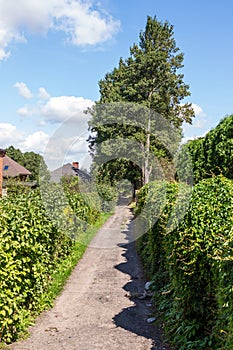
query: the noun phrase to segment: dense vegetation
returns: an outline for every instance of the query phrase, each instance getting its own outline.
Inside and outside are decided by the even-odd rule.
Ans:
[[[91,237],[90,231],[85,230],[88,224],[96,224],[102,218],[96,200],[97,195],[82,194],[74,190],[73,183],[64,185],[65,196],[61,197],[61,186],[54,184],[44,185],[43,192],[28,190],[18,194],[14,192],[6,198],[0,198],[1,219],[0,224],[0,254],[1,258],[0,265],[0,340],[8,343],[17,339],[27,327],[34,315],[50,305],[54,296],[54,283],[56,290],[60,289],[67,273],[82,255]],[[57,277],[61,278],[62,282],[57,282]]]
[[[99,82],[100,90],[100,99],[92,109],[92,118],[89,123],[94,136],[90,138],[90,147],[94,156],[94,160],[97,164],[100,175],[111,182],[114,176],[114,181],[126,178],[136,187],[149,182],[155,157],[166,159],[168,163],[172,160],[165,144],[175,129],[176,140],[172,140],[173,147],[179,147],[177,142],[181,135],[181,126],[183,121],[190,123],[194,114],[191,104],[187,103],[182,104],[182,100],[190,95],[189,87],[184,81],[184,76],[180,71],[183,67],[183,61],[184,57],[177,46],[174,37],[173,26],[166,22],[159,22],[156,18],[148,17],[144,31],[140,32],[138,44],[134,43],[130,49],[130,56],[126,59],[120,58],[118,66],[109,73]],[[166,135],[163,140],[159,139],[165,130]]]
[[[204,137],[187,143],[177,160],[177,168],[186,171],[182,178],[177,172],[178,180],[187,179],[186,183],[159,181],[150,181],[154,166],[158,168],[155,160],[164,165],[161,171],[173,174],[173,160],[181,135],[182,121],[191,122],[193,115],[192,105],[180,103],[189,93],[189,88],[183,81],[183,75],[178,73],[183,66],[183,57],[176,45],[173,35],[173,25],[158,22],[156,18],[148,17],[145,31],[141,32],[139,44],[134,44],[130,49],[130,58],[119,60],[119,65],[100,82],[100,99],[91,111],[90,129],[95,133],[89,139],[94,161],[92,175],[96,181],[95,193],[91,194],[86,190],[79,192],[79,184],[64,178],[61,185],[41,183],[41,192],[17,185],[10,188],[9,197],[0,199],[1,220],[0,225],[0,284],[0,340],[7,342],[14,341],[27,326],[32,316],[51,304],[52,296],[51,287],[56,281],[56,274],[65,275],[67,260],[74,264],[84,251],[90,236],[86,234],[88,225],[98,222],[102,211],[110,211],[116,203],[117,194],[112,185],[116,186],[121,180],[126,181],[125,187],[130,182],[135,190],[144,184],[139,193],[135,214],[144,219],[149,231],[137,240],[137,247],[148,275],[153,280],[154,300],[164,322],[165,331],[171,342],[177,350],[231,350],[233,346],[233,186],[233,116],[227,117]],[[32,152],[23,153],[12,146],[7,149],[8,155],[31,171],[33,180],[38,180],[39,172],[43,170],[46,179],[48,173],[42,157]],[[190,187],[187,183],[192,184],[192,170],[195,184],[190,197]],[[191,156],[193,165],[192,169],[187,154]]]
[[[224,118],[217,126],[217,127],[208,132],[205,137],[190,141],[182,147],[188,150],[193,162],[193,167],[194,181],[197,182],[204,178],[210,177],[214,174],[216,175],[221,174],[228,178],[233,178],[233,115]]]
[[[178,350],[195,349],[219,349],[230,350],[233,346],[232,330],[233,326],[233,244],[233,219],[232,215],[233,207],[233,182],[220,175],[206,180],[202,180],[194,187],[189,209],[183,221],[173,230],[171,221],[168,225],[175,203],[182,211],[188,186],[175,183],[157,182],[151,183],[142,189],[139,195],[137,214],[144,206],[147,200],[150,204],[150,211],[144,214],[147,220],[153,219],[153,215],[158,216],[158,220],[138,242],[138,249],[141,255],[146,271],[154,281],[154,300],[165,321],[165,329],[171,340]],[[177,225],[175,216],[173,216],[173,224]],[[178,203],[176,199],[178,191],[180,193]],[[161,200],[164,193],[166,194],[166,200]]]
[[[178,213],[183,211],[189,189],[187,184],[177,183],[155,182],[143,187],[139,193],[139,199],[135,214],[142,212],[146,220],[152,223],[148,232],[138,242],[138,249],[147,272],[154,281],[155,295],[155,301],[165,321],[165,329],[172,343],[179,349],[203,349],[220,350],[233,348],[233,232],[233,187],[232,178],[233,144],[233,116],[228,116],[221,121],[217,127],[209,132],[206,137],[191,141],[184,145],[178,161],[189,173],[191,164],[186,164],[188,152],[192,160],[195,185],[192,190],[192,194],[189,207],[183,220],[177,221],[174,212],[174,207]],[[142,210],[148,201],[150,205],[150,211],[144,212]],[[154,225],[154,217],[159,218]]]
[[[154,281],[154,299],[164,321],[166,333],[171,341],[178,350],[194,349],[229,350],[233,348],[233,273],[233,219],[232,215],[233,205],[232,169],[233,165],[233,116],[226,118],[203,138],[188,142],[177,157],[173,157],[178,148],[183,120],[190,123],[193,116],[192,105],[180,103],[189,93],[189,87],[183,82],[183,75],[178,72],[183,66],[183,57],[176,45],[173,35],[173,27],[166,22],[161,24],[156,18],[148,17],[145,31],[140,33],[140,42],[130,47],[130,57],[125,60],[121,58],[117,67],[100,81],[100,99],[91,111],[92,117],[89,124],[94,136],[89,139],[96,171],[101,181],[107,181],[111,184],[123,178],[129,180],[135,188],[145,185],[140,190],[135,214],[140,216],[144,220],[138,220],[138,224],[144,226],[137,227],[139,235],[146,226],[149,231],[138,240],[138,249],[147,272]],[[158,181],[161,177],[155,174],[156,181],[151,182],[154,167],[158,169],[159,165],[164,174],[171,173],[172,182]],[[190,189],[194,179],[195,184],[190,197]],[[174,182],[175,175],[178,182]],[[187,213],[182,217],[183,212]]]

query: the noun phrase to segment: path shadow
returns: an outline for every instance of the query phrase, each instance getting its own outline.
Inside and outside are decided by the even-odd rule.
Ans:
[[[124,196],[120,195],[118,198],[117,205],[122,206],[127,206],[132,200],[133,199],[128,196]]]
[[[143,293],[146,280],[142,270],[140,259],[136,252],[135,242],[131,242],[131,224],[126,226],[126,230],[122,232],[125,234],[128,243],[120,246],[124,248],[124,253],[121,255],[125,257],[126,262],[116,265],[115,268],[125,274],[129,275],[132,280],[122,287],[126,292],[126,294],[134,295],[130,299],[134,302],[133,306],[124,308],[121,312],[114,316],[113,321],[117,327],[120,327],[135,334],[152,340],[152,345],[151,350],[170,350],[169,346],[165,344],[162,338],[162,330],[155,324],[149,324],[147,321],[148,318],[155,314],[155,309],[149,305],[150,303],[150,299],[139,299],[135,294]]]

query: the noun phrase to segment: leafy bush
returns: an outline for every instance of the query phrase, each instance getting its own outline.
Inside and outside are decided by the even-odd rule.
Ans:
[[[49,183],[41,184],[40,189],[43,203],[50,218],[60,229],[72,238],[77,238],[76,236],[78,232],[85,230],[88,224],[93,224],[100,215],[100,206],[96,197],[99,197],[94,193],[84,193],[79,191],[79,179],[73,177],[72,182],[66,183],[62,182],[61,184]]]
[[[169,227],[169,217],[173,216],[172,211],[174,207],[177,190],[177,184],[167,184],[167,192],[160,217],[147,234],[138,241],[138,248],[146,268],[151,277],[155,280],[155,300],[166,321],[166,330],[173,342],[179,350],[190,349],[227,349],[233,349],[233,241],[233,219],[232,215],[233,205],[233,190],[232,181],[221,176],[217,176],[210,179],[201,181],[194,187],[190,206],[184,219],[172,232]],[[160,201],[161,195],[160,184],[154,184],[148,194],[155,197],[156,208],[151,209],[157,215],[158,207],[156,200]],[[182,208],[183,203],[181,195],[178,207]],[[141,199],[139,195],[139,206],[142,206]],[[145,187],[142,192],[148,192]]]
[[[12,200],[9,198],[0,200],[1,213],[0,230],[0,243],[1,259],[0,278],[1,282],[0,329],[0,335],[1,339],[7,342],[15,339],[16,335],[22,328],[22,319],[34,309],[37,297],[42,293],[48,283],[49,273],[54,265],[58,248],[62,241],[57,228],[46,218],[46,214],[38,195],[32,193],[28,195],[23,195],[16,197]],[[69,252],[69,243],[66,248]]]
[[[192,159],[193,163],[193,168],[194,178],[196,183],[204,178],[210,177],[214,174],[217,175],[221,174],[228,178],[233,178],[233,171],[232,173],[233,165],[233,115],[224,118],[217,126],[217,127],[207,133],[207,134],[204,138],[200,138],[196,140],[192,140],[183,146],[183,148],[188,150]]]
[[[20,180],[16,178],[10,178],[6,180],[4,180],[4,186],[7,190],[7,195],[14,195],[16,196],[23,193],[26,194],[30,192],[31,192],[32,188],[28,184],[30,183],[21,181]]]
[[[101,210],[105,212],[111,212],[114,208],[116,204],[118,196],[117,192],[115,187],[111,186],[109,183],[105,182],[101,183],[98,183],[97,186],[97,192],[100,199],[101,205]]]
[[[99,211],[90,207],[83,198],[80,193],[64,192],[62,197],[59,185],[51,184],[44,187],[41,193],[37,190],[15,195],[15,192],[5,198],[0,198],[0,209],[1,213],[0,228],[0,286],[0,340],[8,343],[17,339],[22,331],[29,325],[31,315],[42,310],[44,306],[39,301],[50,285],[53,273],[73,251],[79,249],[83,252],[83,247],[77,247],[77,241],[80,235],[83,239],[83,232],[89,222],[93,224],[101,216]]]
[[[157,288],[164,284],[166,272],[164,267],[166,254],[164,250],[164,245],[163,241],[165,236],[166,228],[168,221],[168,215],[170,214],[171,208],[170,203],[174,202],[178,189],[178,183],[168,183],[164,181],[159,181],[157,182],[153,182],[146,185],[142,188],[138,194],[138,200],[135,212],[136,216],[140,214],[145,221],[144,225],[149,221],[148,232],[138,239],[137,244],[140,251],[143,263],[146,267],[148,273],[153,276]],[[147,207],[147,203],[151,204]],[[143,211],[144,207],[147,209]]]

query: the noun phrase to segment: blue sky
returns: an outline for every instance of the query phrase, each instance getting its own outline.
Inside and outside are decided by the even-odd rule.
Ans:
[[[226,115],[233,113],[233,70],[232,66],[233,48],[233,3],[229,0],[222,1],[146,0],[101,0],[97,1],[61,0],[0,0],[0,123],[1,147],[6,147],[12,144],[24,151],[34,151],[43,154],[48,141],[59,139],[62,150],[58,157],[61,163],[68,152],[67,159],[76,156],[82,163],[86,147],[85,140],[88,134],[86,130],[86,117],[81,112],[99,98],[98,81],[117,65],[120,57],[127,58],[129,54],[129,48],[134,42],[138,42],[139,32],[145,28],[147,15],[156,16],[159,21],[167,20],[174,25],[174,36],[178,46],[185,56],[184,65],[185,82],[189,84],[191,95],[187,100],[193,103],[196,113],[192,126],[184,126],[184,139],[201,136],[216,125]],[[62,127],[67,118],[78,117],[80,127],[78,139],[75,145],[73,134],[62,135]]]

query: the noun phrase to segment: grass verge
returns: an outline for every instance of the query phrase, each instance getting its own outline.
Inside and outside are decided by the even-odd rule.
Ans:
[[[43,310],[48,307],[51,307],[55,298],[57,297],[62,290],[67,280],[80,259],[81,259],[90,242],[97,232],[112,214],[113,213],[103,213],[100,217],[96,223],[87,230],[81,239],[81,244],[79,240],[75,244],[71,254],[65,259],[59,265],[51,277],[52,282],[51,282],[45,295],[42,296],[41,304],[44,305]]]

